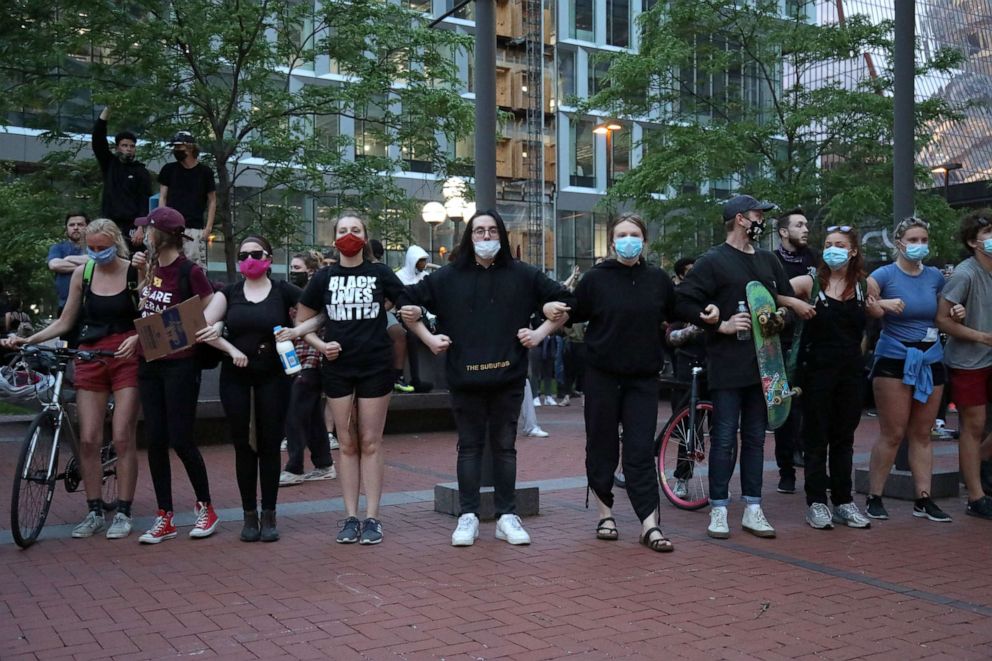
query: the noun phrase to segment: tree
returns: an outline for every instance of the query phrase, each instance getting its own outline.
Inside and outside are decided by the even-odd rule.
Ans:
[[[397,232],[395,218],[412,207],[408,195],[387,175],[413,159],[444,175],[449,163],[440,136],[452,143],[471,129],[471,105],[459,96],[453,53],[466,45],[466,38],[450,31],[427,29],[423,16],[394,3],[369,0],[315,2],[299,0],[137,0],[126,3],[80,0],[65,4],[15,0],[0,34],[0,79],[6,80],[0,110],[43,109],[31,119],[54,136],[64,134],[63,116],[74,108],[109,104],[116,125],[142,126],[141,137],[156,142],[141,153],[164,152],[162,145],[175,130],[193,131],[218,178],[218,224],[224,239],[228,273],[234,274],[238,237],[251,230],[292,238],[299,230],[299,218],[285,210],[253,218],[237,217],[233,192],[239,181],[252,180],[255,195],[278,189],[287,199],[302,192],[322,196],[338,208],[362,208],[385,234]],[[294,70],[312,68],[317,61],[336,73],[304,84]],[[359,144],[334,129],[342,119],[360,125]],[[403,145],[399,156],[388,154],[390,145]]]
[[[816,225],[853,224],[863,228],[890,224],[892,201],[892,72],[884,69],[878,77],[843,81],[824,74],[831,67],[855,63],[864,53],[891,52],[892,23],[859,16],[848,17],[843,25],[815,25],[816,1],[786,2],[790,14],[782,15],[778,0],[741,3],[730,0],[673,0],[657,3],[640,18],[640,52],[611,55],[607,88],[590,100],[585,109],[600,109],[619,117],[649,119],[657,124],[644,132],[644,159],[614,186],[609,201],[632,201],[646,216],[661,225],[664,233],[656,246],[668,255],[696,253],[722,238],[717,202],[738,189],[776,202],[783,208],[802,206]],[[955,117],[955,110],[937,98],[917,105],[918,144],[926,142],[928,122]],[[918,193],[917,211],[940,224],[950,222],[954,214],[940,197]],[[918,69],[918,75],[951,69],[960,62],[960,54],[944,50]],[[921,183],[931,178],[929,171],[920,170]]]

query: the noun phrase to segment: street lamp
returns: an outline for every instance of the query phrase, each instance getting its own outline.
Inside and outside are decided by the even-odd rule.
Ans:
[[[607,188],[612,184],[613,178],[612,137],[613,132],[622,130],[623,126],[616,120],[607,120],[593,127],[593,134],[605,135],[606,141],[606,160]]]
[[[422,210],[422,218],[430,227],[430,252],[433,259],[434,247],[434,232],[437,225],[444,222],[447,216],[444,205],[438,202],[433,201],[425,204]]]
[[[948,162],[931,168],[932,173],[943,173],[944,177],[944,193],[945,201],[949,201],[949,180],[950,172],[956,170],[960,169],[964,166],[959,162]]]

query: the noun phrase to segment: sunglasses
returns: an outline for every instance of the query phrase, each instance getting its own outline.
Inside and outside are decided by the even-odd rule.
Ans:
[[[854,229],[852,226],[844,225],[834,225],[826,228],[826,232],[830,233],[833,232],[850,233]]]
[[[237,257],[238,261],[245,261],[250,257],[257,260],[261,260],[268,256],[267,252],[263,250],[254,250],[250,251],[242,251],[238,253]]]
[[[983,228],[992,225],[992,221],[983,217],[979,217],[976,222],[977,222],[978,226]]]

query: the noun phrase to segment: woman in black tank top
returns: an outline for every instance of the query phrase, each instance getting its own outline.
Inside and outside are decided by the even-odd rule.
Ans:
[[[805,490],[808,508],[805,521],[814,528],[831,529],[835,523],[855,528],[869,528],[870,522],[852,501],[852,482],[854,433],[861,419],[863,391],[865,381],[862,344],[867,318],[865,309],[868,304],[857,231],[851,227],[829,227],[817,276],[798,276],[791,281],[798,298],[812,299],[817,315],[805,322],[800,348],[800,377],[803,389],[803,436],[805,444]],[[834,506],[833,513],[827,508],[827,488]]]
[[[135,439],[139,400],[137,386],[137,337],[133,321],[138,315],[136,308],[137,272],[127,259],[129,249],[117,225],[109,219],[96,219],[86,227],[85,240],[90,263],[76,268],[72,275],[67,302],[58,320],[31,337],[10,339],[10,346],[39,343],[67,334],[78,327],[81,349],[114,351],[116,355],[89,362],[77,361],[75,368],[76,403],[78,412],[80,445],[79,452],[80,465],[89,512],[71,533],[74,538],[89,537],[104,530],[106,526],[101,496],[102,474],[100,456],[106,407],[112,392],[114,399],[112,434],[117,457],[119,500],[118,509],[105,535],[111,540],[126,537],[131,531],[131,506],[137,478],[137,463]]]

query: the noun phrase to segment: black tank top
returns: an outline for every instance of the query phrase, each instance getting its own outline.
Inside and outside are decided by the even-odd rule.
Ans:
[[[861,345],[866,326],[867,318],[863,301],[857,296],[846,301],[841,301],[831,298],[820,292],[815,302],[816,314],[811,320],[807,321],[803,335],[803,349],[802,354],[804,361],[821,365],[837,361],[845,361],[861,357]]]
[[[86,292],[82,308],[80,320],[82,325],[98,326],[107,328],[106,335],[130,331],[134,329],[134,319],[140,316],[134,305],[134,297],[126,285],[124,289],[114,295],[98,295],[90,290]],[[133,281],[131,270],[134,267],[129,267],[127,281]]]

